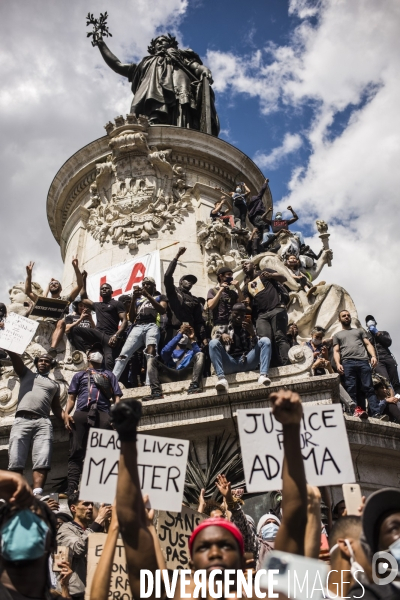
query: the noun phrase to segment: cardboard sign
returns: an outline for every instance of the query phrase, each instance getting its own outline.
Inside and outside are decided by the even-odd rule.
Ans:
[[[87,289],[88,297],[94,301],[98,301],[100,286],[105,283],[110,284],[113,290],[113,297],[116,298],[123,294],[130,293],[135,285],[140,285],[145,276],[155,278],[157,290],[161,291],[161,279],[160,252],[157,250],[140,257],[121,263],[92,275],[87,278]]]
[[[11,312],[4,321],[4,328],[0,328],[0,348],[22,355],[31,341],[36,331],[39,324],[37,321],[24,317],[16,313]]]
[[[159,541],[166,563],[167,569],[188,569],[190,556],[188,546],[188,541],[193,531],[202,520],[207,517],[202,514],[182,505],[180,513],[174,513],[167,511],[159,511],[157,517],[156,528]]]
[[[149,501],[152,508],[179,512],[181,509],[186,469],[189,441],[162,437],[138,434],[137,439],[139,477],[142,493],[149,495]],[[90,429],[80,488],[80,500],[92,500],[112,504],[115,498],[120,450],[120,442],[117,433],[112,431],[93,428]]]
[[[132,595],[127,570],[125,550],[123,542],[119,535],[117,542],[112,567],[110,585],[108,598],[114,600],[132,600]],[[107,535],[103,533],[91,533],[88,537],[87,566],[87,580],[85,594],[85,600],[90,600],[91,587],[95,571],[103,551]]]
[[[335,485],[355,482],[354,470],[341,405],[324,405],[313,406],[303,405],[303,417],[300,430],[301,442],[301,451],[303,458],[307,482],[313,486]],[[283,440],[282,425],[273,417],[271,408],[242,410],[237,410],[240,440],[247,491],[251,493],[282,489]]]
[[[39,296],[36,301],[34,307],[31,312],[31,316],[45,317],[49,318],[58,319],[62,318],[69,303],[68,301]]]

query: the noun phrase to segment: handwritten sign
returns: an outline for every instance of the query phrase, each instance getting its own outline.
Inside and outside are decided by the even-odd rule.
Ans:
[[[303,417],[300,430],[301,442],[301,451],[304,463],[307,482],[314,486],[335,485],[354,482],[355,478],[352,460],[341,405],[303,406]],[[238,424],[247,491],[253,493],[280,489],[282,485],[283,439],[282,425],[273,417],[271,408],[261,409],[238,410]]]
[[[167,511],[159,511],[157,517],[156,528],[159,541],[166,563],[167,569],[188,569],[190,556],[188,546],[188,541],[193,531],[202,520],[206,517],[202,514],[182,505],[180,513],[174,513]]]
[[[125,550],[123,542],[119,535],[117,542],[112,567],[110,585],[108,598],[112,600],[132,600],[132,595],[130,587],[127,569]],[[85,594],[85,600],[90,600],[91,587],[95,571],[103,551],[107,535],[103,533],[91,533],[88,537],[87,568],[87,580]]]
[[[31,319],[26,318],[16,313],[11,312],[4,322],[4,328],[0,328],[0,348],[14,352],[17,354],[22,355],[32,339],[37,329],[39,323]]]
[[[36,301],[34,307],[31,312],[31,316],[45,317],[59,320],[64,314],[69,302],[65,300],[50,298],[52,297],[45,297],[39,296]]]
[[[139,434],[137,438],[138,464],[139,479],[142,493],[149,495],[149,501],[152,508],[179,512],[181,508],[186,469],[189,441],[162,437]],[[116,432],[94,428],[90,429],[80,489],[80,499],[85,500],[94,500],[111,504],[115,499],[120,451],[120,441]]]

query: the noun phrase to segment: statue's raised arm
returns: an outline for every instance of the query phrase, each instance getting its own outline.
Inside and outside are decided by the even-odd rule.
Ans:
[[[106,64],[117,73],[129,79],[134,96],[130,111],[137,116],[144,115],[148,117],[151,124],[172,125],[199,130],[218,136],[220,126],[214,103],[214,95],[211,85],[213,83],[211,71],[203,64],[199,56],[191,49],[181,50],[175,37],[170,34],[162,35],[152,40],[148,48],[149,55],[143,58],[139,64],[124,64],[110,51],[102,37],[110,35],[105,23],[107,12],[98,19],[93,19],[93,15],[88,15],[88,25],[94,25],[94,31],[89,34],[92,38],[92,44],[98,47]],[[204,118],[206,111],[209,118]]]

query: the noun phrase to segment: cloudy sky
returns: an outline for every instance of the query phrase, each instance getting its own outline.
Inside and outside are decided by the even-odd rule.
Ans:
[[[362,321],[368,311],[397,339],[393,348],[400,358],[400,318],[397,295],[400,291],[396,263],[400,254],[398,197],[400,186],[400,77],[400,3],[396,0],[231,0],[123,0],[105,1],[3,0],[0,10],[0,102],[2,207],[1,254],[3,263],[0,300],[7,302],[9,285],[24,278],[24,267],[28,260],[36,260],[35,279],[44,285],[51,276],[60,277],[62,269],[59,249],[47,225],[45,208],[47,192],[54,175],[66,159],[84,145],[104,134],[103,125],[116,115],[128,112],[131,99],[128,83],[106,67],[86,36],[85,16],[89,10],[96,14],[109,10],[110,47],[123,61],[137,61],[145,55],[149,39],[162,32],[176,33],[181,45],[195,49],[213,72],[223,137],[251,156],[270,179],[275,205],[283,210],[291,203],[300,215],[300,227],[316,250],[319,246],[314,223],[317,216],[329,222],[334,256],[333,266],[323,272],[323,278],[346,288],[355,300]]]

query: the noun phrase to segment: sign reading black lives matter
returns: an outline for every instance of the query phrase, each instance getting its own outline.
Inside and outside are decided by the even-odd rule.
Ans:
[[[181,509],[189,445],[189,441],[149,435],[137,434],[138,468],[141,489],[143,494],[148,494],[151,508],[179,512]],[[115,498],[120,454],[120,443],[117,432],[94,428],[90,430],[80,488],[80,500],[91,500],[112,504]]]
[[[36,301],[34,307],[30,313],[32,316],[45,317],[57,319],[60,319],[63,315],[69,303],[68,301],[58,299],[54,299],[50,297],[45,297],[39,296]]]
[[[301,447],[307,482],[314,486],[336,485],[355,482],[355,475],[341,405],[303,405],[303,416],[300,429]],[[261,409],[237,410],[240,440],[247,491],[251,493],[282,489],[283,439],[282,425],[274,419],[271,408]]]

